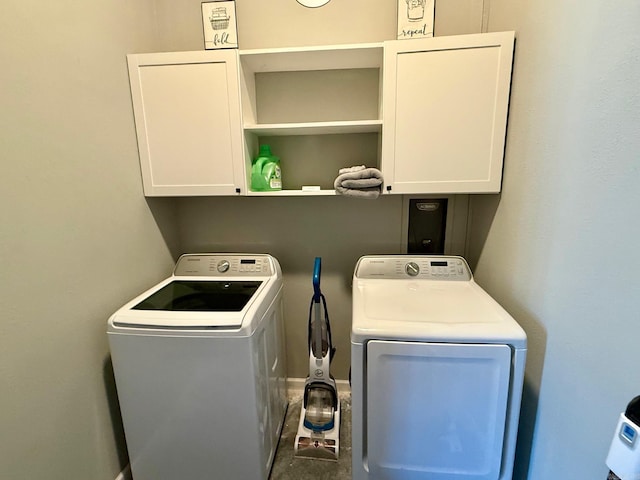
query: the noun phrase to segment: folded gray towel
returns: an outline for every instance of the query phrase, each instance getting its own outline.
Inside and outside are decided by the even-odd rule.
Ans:
[[[338,186],[335,190],[337,194],[347,196],[370,199],[376,199],[380,195],[381,191],[379,187],[366,188],[362,189],[351,189]]]
[[[377,198],[380,194],[383,181],[382,173],[377,169],[371,168],[352,167],[348,169],[341,169],[339,176],[335,179],[334,186],[337,194],[351,196],[362,198]]]
[[[361,166],[356,166],[339,169],[339,175],[346,173],[350,173],[366,169],[366,165],[359,165]]]

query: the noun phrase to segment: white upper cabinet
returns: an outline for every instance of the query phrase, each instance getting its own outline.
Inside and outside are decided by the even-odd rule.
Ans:
[[[145,196],[218,195],[233,195],[244,192],[244,174],[242,129],[238,82],[238,55],[236,50],[145,54],[127,55]]]
[[[405,194],[495,193],[500,192],[514,41],[514,32],[506,32],[392,41],[382,43],[254,50],[227,50],[127,55],[145,196],[246,195],[335,195],[333,184],[340,168],[362,165],[381,169],[386,193]],[[281,161],[283,190],[274,192],[252,192],[251,182],[252,161],[262,144],[268,144]]]
[[[493,193],[500,192],[514,42],[514,32],[492,33],[384,42],[383,120],[381,167],[385,178],[385,186],[388,193]]]

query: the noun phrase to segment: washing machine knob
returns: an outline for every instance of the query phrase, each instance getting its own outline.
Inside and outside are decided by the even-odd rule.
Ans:
[[[420,270],[419,265],[414,262],[410,262],[406,264],[405,269],[406,273],[410,276],[416,276],[419,274]]]
[[[221,260],[217,265],[217,268],[218,272],[223,273],[227,272],[229,270],[230,266],[230,265],[229,261],[225,260]]]

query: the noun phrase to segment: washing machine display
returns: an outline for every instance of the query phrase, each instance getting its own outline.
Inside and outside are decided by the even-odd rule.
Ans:
[[[110,318],[107,329],[133,479],[138,480],[200,480],[204,478],[247,479],[267,480],[276,449],[287,406],[281,271],[277,260],[269,255],[202,254],[181,256],[172,276],[126,304]]]
[[[466,262],[460,257],[396,256],[384,257],[362,257],[355,268],[353,285],[352,360],[352,428],[353,476],[354,480],[393,479],[434,480],[511,480],[526,350],[526,336],[517,323],[474,282]]]

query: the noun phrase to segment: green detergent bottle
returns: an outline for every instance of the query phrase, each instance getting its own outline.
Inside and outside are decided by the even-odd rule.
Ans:
[[[269,145],[261,145],[259,153],[252,163],[251,180],[251,191],[276,191],[282,189],[282,182],[280,164],[280,159],[272,154]]]

